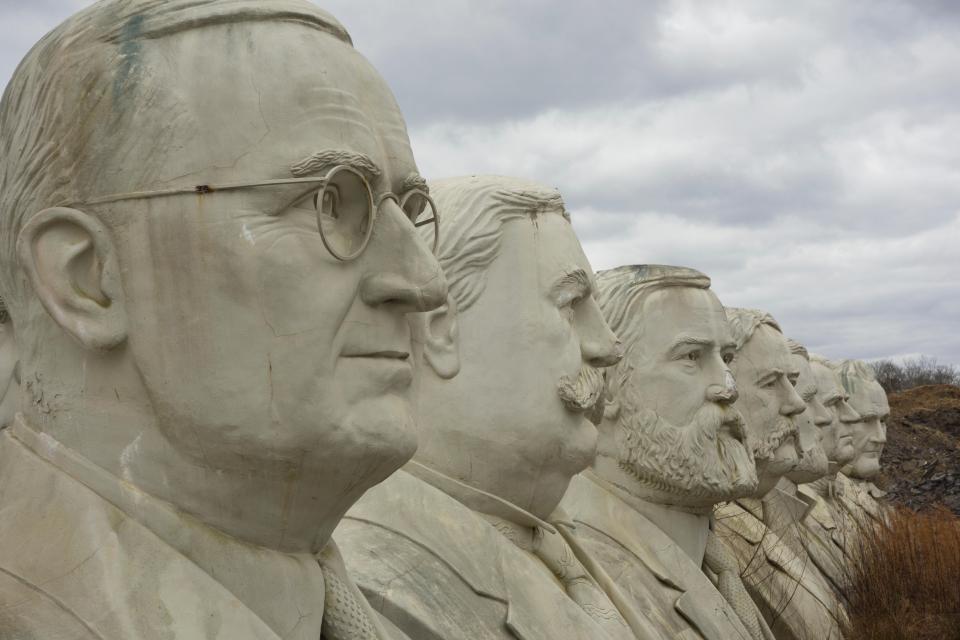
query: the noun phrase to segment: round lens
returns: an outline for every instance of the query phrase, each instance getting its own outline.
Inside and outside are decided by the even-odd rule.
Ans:
[[[401,202],[401,206],[405,212],[433,252],[436,252],[439,240],[439,218],[434,200],[425,192],[420,190],[414,190],[406,194]]]
[[[374,224],[374,215],[373,196],[369,184],[362,174],[350,167],[342,166],[335,168],[328,173],[324,186],[315,194],[314,201],[319,229],[324,245],[335,258],[342,261],[353,260],[363,252],[370,240]]]

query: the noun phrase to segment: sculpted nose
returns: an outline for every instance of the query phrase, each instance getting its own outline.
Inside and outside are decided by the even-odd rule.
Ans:
[[[878,419],[875,431],[872,438],[871,438],[874,443],[881,444],[886,444],[886,425],[882,421]]]
[[[446,301],[447,289],[445,280],[439,269],[433,274],[416,278],[394,273],[380,273],[367,276],[362,283],[361,296],[364,302],[372,306],[389,305],[397,307],[406,312],[426,312],[440,307]]]
[[[707,389],[707,397],[708,401],[726,405],[733,404],[738,398],[738,391],[736,385],[735,379],[729,369],[724,369],[724,384],[711,384]]]
[[[375,234],[366,256],[371,262],[368,273],[361,281],[360,296],[365,303],[372,306],[388,305],[401,312],[423,312],[436,309],[447,301],[447,284],[438,261],[401,209],[392,201],[382,208],[377,223],[379,233]]]
[[[785,394],[784,400],[780,409],[780,414],[786,417],[797,415],[805,411],[806,406],[802,399],[791,384],[784,377],[783,381]]]
[[[592,366],[600,368],[612,366],[618,363],[623,357],[623,345],[607,324],[595,300],[591,297],[584,301],[585,308],[583,316],[583,321],[579,326],[581,352],[583,360]]]
[[[828,409],[817,399],[815,399],[812,404],[813,412],[813,422],[818,427],[825,427],[830,425],[833,423],[833,419]]]

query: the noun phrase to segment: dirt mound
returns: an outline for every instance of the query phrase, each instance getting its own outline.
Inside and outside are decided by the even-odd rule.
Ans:
[[[889,498],[914,509],[923,509],[942,503],[960,515],[960,387],[949,385],[927,385],[890,395],[891,417],[888,423],[887,443],[881,460],[883,472],[879,484],[890,493]]]

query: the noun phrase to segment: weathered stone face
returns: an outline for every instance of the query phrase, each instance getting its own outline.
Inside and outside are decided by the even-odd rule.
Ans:
[[[786,475],[792,481],[798,484],[811,482],[827,474],[828,470],[828,459],[822,443],[824,436],[824,429],[833,424],[833,417],[830,412],[819,400],[817,382],[808,359],[801,355],[795,353],[790,356],[794,366],[799,372],[796,389],[806,405],[805,411],[797,416],[798,430],[798,446],[801,453],[801,457],[796,467]]]
[[[89,157],[109,157],[99,173],[84,166],[68,176],[83,199],[30,216],[21,235],[19,258],[35,295],[49,312],[28,329],[42,334],[44,347],[30,357],[31,395],[57,404],[45,409],[49,433],[111,472],[233,534],[272,547],[305,551],[323,544],[346,508],[367,489],[411,458],[417,444],[410,399],[412,349],[406,313],[438,307],[447,293],[437,261],[396,200],[379,198],[388,192],[403,197],[417,171],[399,109],[379,74],[350,45],[310,19],[310,4],[275,5],[283,19],[241,13],[235,22],[203,13],[229,10],[242,2],[185,9],[179,28],[146,38],[156,19],[146,8],[120,37],[119,69],[91,67],[86,83],[121,83],[103,98],[112,108],[94,108],[85,121]],[[328,251],[317,227],[333,228],[348,216],[362,222],[371,199],[379,205],[370,242],[356,260],[340,261]],[[256,185],[265,181],[318,178],[340,164],[354,168],[330,181]],[[321,186],[329,187],[319,212],[313,197]],[[72,248],[86,243],[91,250],[70,261]],[[104,117],[120,128],[107,132]],[[115,143],[115,158],[102,150]]]
[[[889,418],[890,410],[886,394],[879,382],[855,378],[850,393],[850,404],[860,416],[860,420],[853,424],[852,432],[854,448],[857,454],[845,469],[849,476],[860,479],[871,479],[880,472],[880,459],[886,439],[886,422]]]
[[[704,288],[671,286],[653,290],[632,306],[627,319],[626,358],[615,373],[609,400],[617,407],[617,416],[603,426],[601,451],[616,450],[619,465],[633,476],[632,492],[654,502],[702,507],[753,493],[757,480],[742,416],[731,406],[738,394],[728,366],[734,350],[723,307],[712,292]]]
[[[463,202],[466,208],[441,223],[441,261],[451,283],[451,307],[445,317],[428,320],[423,377],[418,400],[424,435],[417,458],[429,465],[545,518],[554,510],[572,476],[590,465],[595,455],[597,430],[587,417],[602,398],[602,368],[618,361],[617,341],[604,320],[593,296],[593,273],[555,190],[512,178],[477,176],[439,181],[430,187],[439,204]],[[441,377],[434,356],[443,331],[453,340],[454,323],[461,367],[456,377]],[[456,253],[446,253],[446,238],[460,239]]]
[[[760,324],[739,350],[731,366],[740,394],[736,406],[744,416],[753,442],[759,481],[757,495],[765,495],[787,473],[795,467],[798,461],[797,442],[797,415],[806,408],[793,386],[800,374],[792,361],[785,336],[769,324]]]
[[[829,460],[842,466],[850,462],[857,454],[853,446],[852,425],[859,420],[859,416],[848,403],[849,396],[844,390],[837,373],[824,363],[815,361],[810,364],[818,386],[817,396],[822,405],[827,407],[831,415],[831,424],[821,430],[823,434],[822,445]]]

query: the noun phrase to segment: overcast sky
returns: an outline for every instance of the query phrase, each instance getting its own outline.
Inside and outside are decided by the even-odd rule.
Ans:
[[[774,313],[788,334],[827,356],[868,358],[926,354],[960,365],[960,2],[941,0],[682,1],[672,0],[328,0],[318,3],[336,15],[393,88],[407,118],[416,158],[427,177],[494,172],[536,179],[561,189],[590,259],[597,270],[630,263],[664,263],[696,267],[712,277],[715,290],[726,305],[759,307]],[[0,0],[0,85],[5,85],[20,59],[38,38],[87,0]]]

